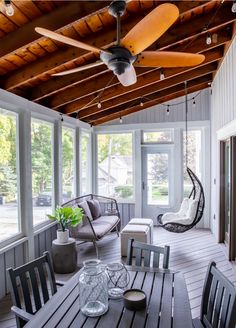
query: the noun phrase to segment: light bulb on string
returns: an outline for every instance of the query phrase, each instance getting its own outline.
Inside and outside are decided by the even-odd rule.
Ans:
[[[144,105],[143,101],[142,100],[141,98],[140,101],[140,106],[143,107]]]
[[[211,45],[212,41],[212,38],[210,33],[208,33],[206,39],[206,43],[207,45]]]
[[[123,122],[123,120],[121,116],[119,120],[120,124],[124,123]]]
[[[101,109],[102,107],[102,105],[100,101],[98,101],[97,106],[98,109]]]
[[[194,97],[193,99],[193,106],[195,109],[196,106],[196,102]]]
[[[5,11],[8,16],[13,16],[14,14],[14,9],[12,5],[10,0],[4,0],[5,7]]]
[[[163,70],[161,70],[160,73],[160,80],[164,80],[165,78],[165,76]]]
[[[169,116],[170,110],[169,111],[169,106],[168,104],[166,111],[166,115]]]

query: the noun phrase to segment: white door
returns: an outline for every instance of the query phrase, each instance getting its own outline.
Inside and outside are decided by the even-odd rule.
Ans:
[[[155,221],[158,214],[165,212],[172,207],[173,192],[173,188],[171,176],[171,162],[172,146],[154,146],[150,147],[143,147],[142,152],[142,197],[143,201],[142,208],[142,217],[152,218],[155,225]]]

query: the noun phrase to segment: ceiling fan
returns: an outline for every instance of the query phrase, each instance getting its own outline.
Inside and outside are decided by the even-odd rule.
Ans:
[[[109,13],[117,19],[117,38],[116,45],[110,47],[106,49],[99,48],[70,38],[44,28],[38,27],[35,28],[36,32],[42,35],[64,43],[96,53],[100,54],[100,60],[96,62],[54,74],[52,76],[59,76],[77,72],[104,64],[115,74],[122,85],[127,86],[134,84],[137,80],[136,74],[134,66],[141,67],[183,67],[199,65],[205,60],[205,56],[201,54],[196,54],[179,52],[163,51],[143,51],[164,34],[173,23],[175,22],[179,15],[178,7],[170,3],[164,3],[155,8],[130,30],[125,37],[121,39],[121,30],[120,17],[125,13],[126,4],[126,0],[113,0],[108,9]]]

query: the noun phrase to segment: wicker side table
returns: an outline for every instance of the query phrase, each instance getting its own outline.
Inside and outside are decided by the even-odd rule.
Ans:
[[[70,273],[74,272],[77,266],[77,257],[76,244],[75,239],[71,238],[70,237],[67,243],[58,243],[57,239],[53,240],[52,245],[52,251],[53,267],[55,272],[58,273]]]

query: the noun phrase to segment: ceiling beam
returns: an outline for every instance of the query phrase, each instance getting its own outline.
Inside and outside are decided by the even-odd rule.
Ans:
[[[37,79],[42,74],[44,79],[48,78],[48,74],[55,72],[55,68],[65,69],[64,64],[67,63],[72,63],[77,60],[80,56],[84,55],[85,51],[78,49],[74,49],[68,48],[70,49],[57,51],[57,52],[39,59],[36,63],[32,63],[11,74],[5,78],[2,84],[4,89],[11,90],[27,83],[33,79]],[[173,43],[175,44],[183,41],[182,34],[186,39],[196,38],[196,36],[208,31],[203,31],[203,27],[212,19],[213,13],[209,13],[203,13],[201,17],[197,17],[197,24],[194,23],[195,19],[190,16],[188,21],[186,23],[182,24],[180,19],[179,23],[172,28],[165,34],[165,38],[160,38],[156,44],[159,49],[169,47]],[[228,24],[236,19],[230,9],[230,5],[225,2],[215,18],[212,22],[210,29],[214,29],[218,26],[222,26]],[[102,47],[112,43],[114,40],[116,34],[114,29],[110,29],[106,34],[104,32],[93,35],[86,39],[88,43],[92,42],[95,46]],[[125,35],[136,22],[140,21],[140,17],[122,25],[122,35]]]
[[[145,103],[146,100],[154,100],[159,97],[160,97],[161,94],[167,95],[170,91],[170,87],[171,88],[175,89],[176,86],[181,85],[186,81],[188,81],[188,85],[192,80],[196,80],[196,79],[200,81],[199,83],[203,83],[207,81],[209,81],[209,75],[211,76],[214,71],[213,68],[210,72],[206,71],[204,73],[197,75],[197,74],[188,79],[176,80],[175,83],[170,84],[165,88],[161,89],[161,88],[151,90],[151,92],[146,95],[141,100]],[[85,121],[89,123],[90,123],[98,118],[100,118],[105,117],[111,113],[116,113],[117,111],[124,110],[135,105],[140,105],[140,98],[134,99],[132,97],[132,101],[126,102],[126,104],[123,103],[119,104],[115,107],[110,108],[101,112],[97,112],[97,113],[83,119]]]
[[[122,86],[121,84],[105,89],[102,95],[101,101],[104,105],[106,101],[110,101],[115,98],[121,95],[126,95],[130,100],[132,96],[132,93],[138,91],[141,97],[143,92],[143,88],[149,88],[153,85],[157,88],[157,84],[164,85],[171,82],[173,78],[178,78],[178,76],[182,76],[183,72],[189,75],[194,74],[195,69],[197,71],[204,70],[204,66],[209,63],[207,62],[196,67],[186,68],[185,69],[179,68],[175,68],[165,69],[165,78],[162,82],[160,79],[160,70],[158,69],[154,70],[149,73],[144,74],[138,77],[137,81],[134,85],[127,87]],[[90,95],[79,100],[73,102],[65,106],[60,107],[60,111],[66,114],[70,114],[78,111],[83,110],[83,113],[90,110],[86,107],[93,101],[94,105],[95,95]],[[208,57],[207,60],[212,61],[212,57],[215,58],[215,53],[209,55],[209,59]],[[222,53],[218,53],[217,57],[218,56],[222,56]]]
[[[183,85],[182,83],[182,90],[178,91],[172,90],[172,92],[170,88],[168,95],[159,98],[148,102],[142,107],[139,105],[134,106],[125,110],[114,113],[100,119],[94,120],[96,121],[91,122],[91,125],[95,126],[100,125],[127,115],[132,114],[141,110],[149,109],[149,108],[157,105],[177,98],[185,95],[184,83]],[[212,77],[211,77],[208,82],[191,87],[188,87],[187,90],[188,94],[191,93],[199,91],[209,87],[208,83],[212,81]]]
[[[59,77],[53,77],[49,80],[41,83],[40,85],[35,87],[31,90],[29,99],[35,101],[39,101],[46,97],[52,96],[57,94],[61,95],[63,91],[72,87],[77,86],[78,91],[78,84],[88,83],[88,79],[92,79],[94,75],[96,78],[101,77],[102,74],[106,72],[106,66],[101,66],[92,70],[92,75],[90,70],[83,71],[73,74],[71,74]],[[229,29],[217,30],[217,40],[209,45],[206,45],[206,39],[205,35],[202,35],[189,46],[186,45],[185,52],[189,52],[196,53],[211,49],[230,41],[232,36],[231,29],[229,25]],[[183,45],[172,49],[172,51],[181,51]],[[99,79],[99,85],[102,84]]]
[[[86,16],[94,12],[103,8],[110,3],[110,1],[102,2],[98,1],[92,2],[81,2],[74,1],[60,7],[47,14],[43,15],[24,25],[11,33],[8,33],[5,37],[1,38],[1,42],[4,46],[0,48],[0,58],[2,59],[12,53],[20,49],[25,49],[27,44],[27,48],[31,43],[36,42],[42,37],[35,31],[35,27],[43,27],[52,30],[56,30],[65,29],[73,23]]]

